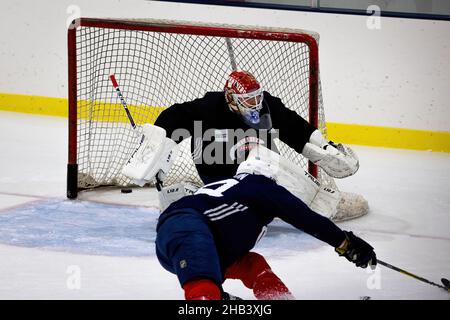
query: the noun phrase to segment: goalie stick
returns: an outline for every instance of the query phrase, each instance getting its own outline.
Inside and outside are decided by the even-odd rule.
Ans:
[[[126,113],[130,123],[133,129],[136,133],[136,135],[138,135],[136,123],[135,123],[130,111],[128,108],[127,104],[120,89],[114,73],[112,73],[109,77],[116,92],[119,98],[120,99]],[[162,191],[162,182],[159,177],[159,172],[156,176],[156,187],[158,191]],[[137,147],[129,159],[131,159],[142,144],[145,138],[145,134],[142,134],[138,148]]]
[[[421,277],[404,270],[385,262],[378,259],[377,258],[377,263],[386,267],[390,269],[411,277],[423,282],[443,289],[447,291],[448,292],[450,292],[450,282],[447,278],[442,278],[441,281],[443,285],[438,284]]]

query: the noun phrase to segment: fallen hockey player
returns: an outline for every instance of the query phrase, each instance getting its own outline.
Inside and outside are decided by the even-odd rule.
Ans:
[[[326,213],[335,209],[339,196],[337,191],[322,187],[301,168],[262,146],[257,146],[250,153],[247,159],[238,168],[236,175],[232,178],[214,182],[199,189],[192,195],[185,196],[169,205],[163,189],[163,207],[167,207],[160,216],[157,228],[156,250],[159,261],[164,268],[177,275],[186,299],[224,299],[222,284],[226,279],[240,279],[246,287],[252,289],[257,299],[290,299],[294,298],[284,283],[273,272],[263,257],[251,251],[267,229],[267,225],[276,217],[334,247],[338,254],[345,257],[359,267],[376,266],[376,256],[372,247],[366,242],[350,232],[342,230],[326,217]],[[146,180],[152,179],[163,166],[166,173],[173,161],[174,155],[170,150],[146,153],[138,167],[146,169]]]

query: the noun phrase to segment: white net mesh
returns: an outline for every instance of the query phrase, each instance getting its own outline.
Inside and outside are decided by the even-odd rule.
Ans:
[[[232,68],[225,38],[208,35],[207,28],[203,27],[202,35],[176,33],[118,29],[110,26],[106,27],[80,26],[76,32],[77,95],[77,140],[78,188],[91,188],[104,185],[130,186],[131,181],[119,172],[141,140],[129,123],[124,110],[109,79],[109,74],[114,73],[136,124],[153,123],[161,111],[171,105],[201,97],[208,91],[222,91],[225,80]],[[279,34],[272,40],[260,40],[252,38],[252,34],[248,33],[246,38],[232,38],[233,51],[238,68],[252,72],[267,91],[280,98],[286,106],[309,120],[309,93],[310,71],[309,48],[304,42],[282,41]],[[181,181],[188,181],[197,185],[201,183],[190,155],[190,142],[186,140],[181,143],[180,154],[165,184],[171,184]],[[307,163],[302,156],[283,143],[279,149],[283,156],[306,168]],[[319,106],[318,111],[319,127],[326,136],[326,127],[319,81]],[[319,180],[324,184],[336,187],[332,179],[319,171]],[[308,33],[317,39],[318,34]]]

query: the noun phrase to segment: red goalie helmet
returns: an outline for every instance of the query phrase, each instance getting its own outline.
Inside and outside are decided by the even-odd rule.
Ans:
[[[229,76],[225,84],[225,88],[224,89],[236,94],[244,94],[252,92],[261,88],[259,83],[256,79],[250,72],[246,71],[233,71]]]
[[[262,114],[269,114],[267,106],[265,111],[264,109],[263,100],[264,97],[261,85],[251,73],[247,71],[233,71],[229,76],[225,84],[224,90],[227,102],[231,109],[235,112],[239,113],[245,122],[252,127],[265,128],[267,125],[266,121],[260,124]]]

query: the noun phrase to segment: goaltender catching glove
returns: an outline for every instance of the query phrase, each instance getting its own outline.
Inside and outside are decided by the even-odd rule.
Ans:
[[[331,141],[326,141],[319,130],[315,130],[310,138],[310,142],[306,143],[302,151],[302,155],[309,159],[309,160],[323,169],[329,176],[336,178],[344,178],[355,174],[359,168],[359,160],[354,151],[349,147],[342,144],[336,144]]]
[[[339,247],[335,248],[335,250],[340,256],[344,256],[347,260],[353,263],[358,267],[365,268],[369,265],[373,270],[377,263],[377,258],[372,246],[360,238],[356,236],[351,232],[344,231],[346,238],[343,244]]]

